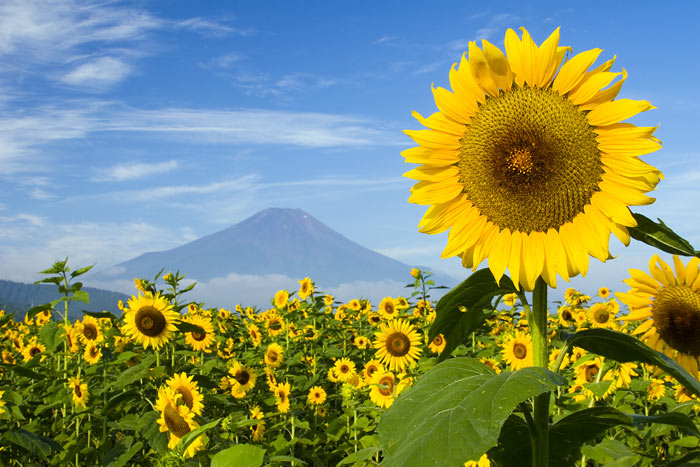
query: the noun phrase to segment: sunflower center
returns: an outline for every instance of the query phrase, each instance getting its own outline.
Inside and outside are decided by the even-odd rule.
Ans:
[[[410,348],[411,344],[409,338],[404,334],[400,332],[396,332],[388,336],[386,340],[386,349],[388,353],[394,357],[401,357],[407,354]]]
[[[591,365],[586,368],[585,373],[586,381],[590,383],[595,381],[600,370],[598,366],[596,365]]]
[[[500,228],[529,233],[535,231],[545,232],[550,228],[557,229],[583,211],[598,187],[603,171],[595,134],[586,117],[570,100],[548,89],[525,87],[515,87],[508,91],[487,99],[467,126],[464,136],[460,140],[460,180],[469,199],[482,215]]]
[[[197,341],[201,341],[205,339],[206,335],[206,333],[202,333],[192,332],[191,335],[192,338]]]
[[[156,308],[152,306],[143,306],[136,311],[135,322],[138,331],[147,336],[152,337],[160,335],[166,327],[166,321],[164,315]]]
[[[437,335],[433,340],[433,345],[438,346],[442,345],[443,343],[443,336],[441,335]]]
[[[663,288],[657,296],[652,307],[652,313],[657,331],[663,340],[674,349],[682,353],[689,354],[695,357],[700,356],[700,294],[693,291],[685,285],[678,285]]]
[[[282,326],[281,327],[281,322],[277,320],[271,320],[269,324],[269,328],[274,331],[280,330]]]
[[[274,351],[268,351],[268,360],[272,362],[274,362],[278,360],[278,356],[276,352]]]
[[[29,352],[30,356],[34,357],[35,356],[40,353],[41,353],[41,349],[38,347],[32,347]]]
[[[597,323],[599,323],[603,324],[608,322],[610,317],[610,314],[608,310],[603,308],[599,308],[601,309],[596,310],[593,315],[594,319]]]
[[[181,438],[191,430],[186,420],[177,412],[176,408],[169,404],[168,403],[163,412],[163,417],[166,425],[171,433],[178,438]]]
[[[250,374],[246,371],[240,370],[242,371],[237,371],[234,377],[239,384],[243,385],[247,384],[250,379]]]
[[[562,319],[566,321],[571,321],[573,320],[573,316],[570,310],[567,309],[567,310],[562,311]]]
[[[77,385],[75,386],[74,387],[74,393],[79,399],[82,395],[82,392],[79,386]]]
[[[389,376],[383,377],[379,380],[378,390],[381,394],[386,397],[392,396],[393,394],[394,380]]]
[[[513,346],[513,353],[515,357],[519,359],[523,359],[526,358],[527,354],[527,346],[521,343],[515,343]]]
[[[340,372],[343,374],[349,373],[350,369],[348,365],[344,364],[343,363],[340,367]]]
[[[83,326],[83,335],[89,340],[95,340],[97,337],[97,330],[94,325],[90,324]]]

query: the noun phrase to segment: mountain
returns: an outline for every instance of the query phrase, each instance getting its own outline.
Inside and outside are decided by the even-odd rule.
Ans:
[[[135,276],[152,279],[159,270],[184,272],[188,278],[207,283],[233,276],[260,277],[284,277],[296,280],[308,277],[327,289],[353,283],[371,283],[391,281],[404,285],[412,280],[409,274],[411,266],[375,252],[356,243],[341,235],[300,209],[271,208],[259,212],[237,224],[170,250],[146,253],[103,271],[92,274],[90,278],[103,284],[109,281],[132,281]],[[451,286],[457,283],[454,278],[445,274],[434,273],[435,284]],[[276,290],[269,289],[266,293],[269,298]],[[290,290],[294,289],[295,284],[290,284]]]
[[[25,312],[34,306],[45,304],[61,297],[54,284],[31,284],[21,283],[5,280],[0,280],[0,309],[4,309],[8,313],[12,313],[22,318]],[[88,292],[90,299],[90,303],[74,302],[69,302],[69,318],[73,319],[82,317],[82,310],[94,312],[110,311],[118,316],[122,313],[117,308],[118,301],[122,300],[125,304],[129,297],[120,293],[88,287],[84,287],[84,291]],[[63,304],[58,304],[58,310],[63,311]]]

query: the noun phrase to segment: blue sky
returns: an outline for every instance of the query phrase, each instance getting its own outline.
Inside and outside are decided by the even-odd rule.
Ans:
[[[447,235],[423,235],[415,228],[426,208],[406,202],[413,182],[400,176],[414,166],[404,163],[400,151],[414,144],[401,130],[421,128],[410,111],[428,115],[436,110],[429,85],[447,86],[449,68],[460,58],[469,41],[487,39],[502,48],[505,29],[525,26],[538,43],[561,25],[561,45],[571,45],[576,53],[596,47],[605,49],[598,62],[617,56],[613,72],[625,68],[629,74],[619,98],[646,99],[659,108],[631,119],[636,125],[657,125],[664,149],[643,158],[663,171],[667,179],[658,186],[655,205],[633,209],[653,218],[659,217],[700,248],[700,219],[695,208],[700,199],[700,92],[695,80],[700,73],[697,34],[700,18],[697,2],[587,2],[583,3],[469,2],[246,2],[154,1],[120,2],[4,0],[0,8],[0,278],[31,282],[55,260],[69,255],[73,264],[106,268],[147,251],[165,250],[229,226],[266,207],[300,208],[356,242],[404,262],[425,265],[465,278],[458,259],[440,260]],[[604,265],[593,259],[590,277],[572,284],[590,292],[602,285],[621,291],[627,268],[645,268],[653,249],[639,244],[626,249],[613,237],[612,250],[619,258]]]

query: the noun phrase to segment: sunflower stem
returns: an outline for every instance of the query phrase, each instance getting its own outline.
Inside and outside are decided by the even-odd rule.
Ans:
[[[533,294],[533,306],[529,324],[531,330],[533,346],[533,360],[534,366],[548,369],[548,363],[547,316],[547,285],[540,276],[537,280]],[[549,413],[550,393],[548,392],[535,397],[533,415],[534,427],[531,433],[532,447],[532,467],[548,467]]]

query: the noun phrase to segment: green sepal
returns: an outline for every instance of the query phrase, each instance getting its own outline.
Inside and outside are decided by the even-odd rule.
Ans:
[[[649,347],[636,338],[627,334],[609,329],[598,328],[584,330],[568,336],[566,342],[567,346],[578,346],[588,351],[622,363],[629,362],[647,363],[658,367],[672,376],[696,396],[700,397],[700,382],[674,361],[663,354]]]
[[[512,281],[508,276],[503,276],[498,283],[489,269],[485,268],[475,272],[441,298],[436,306],[436,318],[429,330],[429,339],[430,343],[438,334],[443,334],[446,344],[438,359],[442,361],[449,356],[456,347],[467,342],[468,336],[480,326],[493,311],[490,303],[493,297],[516,291]]]
[[[656,219],[660,222],[656,223],[642,214],[632,213],[637,223],[637,227],[627,227],[631,237],[637,240],[667,253],[685,256],[700,256],[700,251],[694,249],[692,245],[686,240],[677,234],[664,223],[661,219]]]
[[[434,463],[439,458],[444,465],[460,465],[467,460],[478,460],[480,456],[497,443],[503,424],[517,406],[527,399],[553,390],[558,386],[566,384],[566,378],[542,368],[530,367],[514,372],[504,372],[497,374],[475,359],[463,357],[450,359],[435,366],[420,377],[412,388],[399,396],[383,415],[378,427],[379,436],[383,449],[384,461],[382,465],[391,466],[422,466]]]

